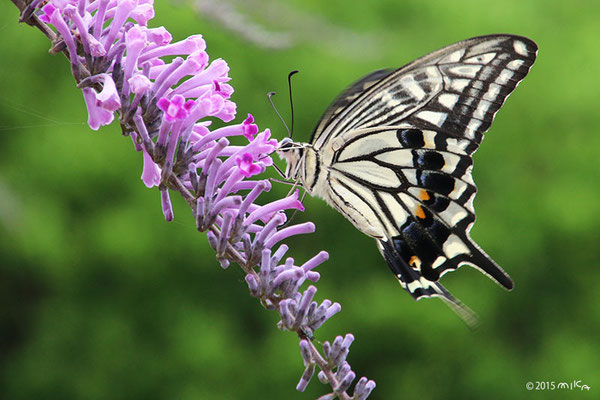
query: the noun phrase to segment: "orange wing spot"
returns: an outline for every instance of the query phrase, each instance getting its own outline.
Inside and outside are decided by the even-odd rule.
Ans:
[[[419,204],[416,208],[415,213],[417,217],[421,219],[425,219],[426,217],[425,213],[423,209]]]
[[[421,261],[417,256],[412,256],[409,260],[409,264],[414,270],[419,271],[420,271]]]
[[[431,199],[430,195],[427,192],[426,190],[422,189],[419,196],[420,200],[426,201]]]

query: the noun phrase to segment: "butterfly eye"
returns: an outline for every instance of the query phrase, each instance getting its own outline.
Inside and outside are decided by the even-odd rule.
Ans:
[[[290,149],[293,145],[293,141],[289,138],[285,138],[281,140],[280,145],[278,150],[281,151],[286,151]]]

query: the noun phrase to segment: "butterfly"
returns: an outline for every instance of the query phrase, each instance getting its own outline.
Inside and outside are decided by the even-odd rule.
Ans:
[[[298,143],[287,137],[280,142],[278,153],[287,163],[285,178],[298,182],[310,195],[320,197],[346,217],[358,230],[375,239],[380,251],[403,288],[415,299],[436,296],[441,298],[466,320],[472,319],[470,311],[438,282],[442,276],[464,264],[474,267],[508,290],[513,288],[512,280],[470,237],[469,233],[475,221],[473,201],[477,190],[472,178],[473,156],[495,116],[508,96],[528,73],[537,56],[537,45],[532,40],[520,36],[499,34],[477,37],[458,42],[426,55],[396,70],[379,70],[367,75],[346,89],[327,109],[314,130],[309,143]]]

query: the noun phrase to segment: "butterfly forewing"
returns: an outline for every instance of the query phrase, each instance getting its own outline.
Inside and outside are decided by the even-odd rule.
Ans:
[[[332,138],[341,133],[362,128],[397,125],[402,122],[412,122],[418,127],[444,131],[452,135],[480,141],[482,133],[488,129],[495,114],[508,96],[525,76],[535,60],[537,48],[534,42],[524,37],[505,35],[491,35],[466,40],[447,47],[420,58],[386,76],[377,83],[371,85],[343,109],[335,102],[325,114],[325,120],[318,124],[311,141],[315,148],[319,149]],[[337,108],[335,113],[328,111]]]
[[[313,131],[310,141],[312,144],[314,136],[325,129],[328,123],[335,119],[336,115],[341,111],[369,88],[380,81],[395,71],[391,69],[381,69],[373,72],[365,76],[350,86],[335,99],[327,109],[321,118],[318,124]]]
[[[368,75],[350,87],[332,103],[315,129],[310,142],[319,166],[305,172],[305,176],[312,176],[309,190],[323,198],[342,213],[361,231],[375,238],[384,257],[402,285],[414,298],[440,296],[462,311],[462,306],[437,280],[446,272],[457,268],[462,264],[471,264],[506,288],[512,288],[512,280],[468,236],[475,219],[473,204],[476,188],[471,175],[473,154],[506,98],[526,75],[535,60],[537,48],[534,42],[524,37],[508,35],[491,35],[466,40],[426,55],[395,71],[377,71]]]

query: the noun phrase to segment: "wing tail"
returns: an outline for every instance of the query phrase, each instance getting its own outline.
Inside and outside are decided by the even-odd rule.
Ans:
[[[472,329],[476,328],[479,323],[477,315],[468,307],[458,299],[451,294],[444,286],[435,281],[431,281],[421,275],[419,271],[407,263],[396,248],[389,240],[385,239],[377,240],[378,246],[383,256],[394,274],[403,288],[416,300],[426,297],[438,297],[442,299],[450,309],[454,312]]]
[[[472,240],[468,240],[469,244],[469,250],[472,252],[469,258],[473,261],[466,261],[465,263],[479,270],[507,290],[513,290],[514,284],[509,275],[497,264],[476,244]]]

